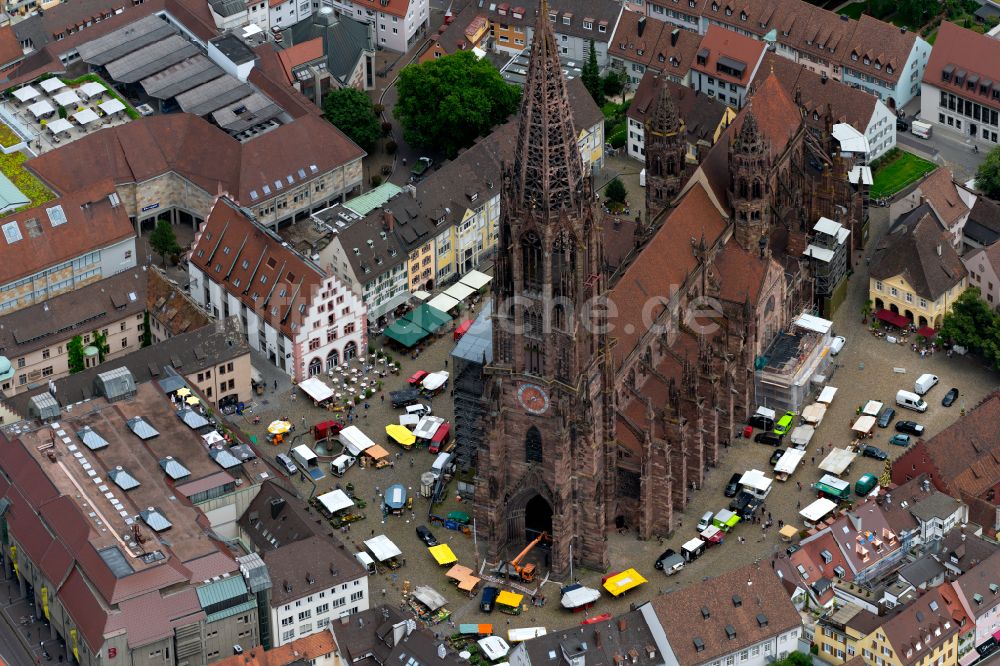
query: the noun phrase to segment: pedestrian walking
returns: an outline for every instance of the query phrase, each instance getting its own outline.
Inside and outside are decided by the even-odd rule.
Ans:
[[[278,384],[277,380],[274,380],[274,385],[273,383],[274,389],[276,392],[278,388]]]
[[[384,403],[385,397],[384,393],[380,395],[381,401],[382,402]]]

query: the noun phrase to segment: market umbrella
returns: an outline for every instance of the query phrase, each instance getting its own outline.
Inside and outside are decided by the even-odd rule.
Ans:
[[[188,405],[196,405],[200,403],[200,399],[198,397],[194,396],[188,396],[185,401]]]
[[[180,397],[186,397],[191,395],[191,389],[185,386],[180,388],[176,391],[176,395]]]
[[[267,429],[270,434],[284,434],[290,431],[291,426],[289,422],[277,420],[272,422]]]

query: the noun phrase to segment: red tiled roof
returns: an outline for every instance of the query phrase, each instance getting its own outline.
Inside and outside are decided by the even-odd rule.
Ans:
[[[168,637],[173,635],[175,627],[188,625],[197,622],[205,616],[194,587],[187,587],[180,591],[162,595],[157,591],[119,603],[120,612],[111,619],[115,629],[126,629],[129,647],[134,649]]]
[[[938,589],[932,589],[919,597],[900,612],[883,623],[881,629],[896,652],[897,658],[905,665],[923,661],[924,657],[932,652],[940,645],[948,641],[960,630],[957,622],[948,608]],[[921,648],[915,648],[918,642]]]
[[[620,366],[664,307],[665,301],[670,298],[672,286],[680,287],[696,264],[692,243],[704,238],[706,245],[711,246],[725,229],[726,223],[719,211],[711,201],[699,182],[687,192],[676,207],[670,213],[654,237],[616,283],[608,297],[619,314],[612,322],[611,335],[619,339],[614,351],[616,368]],[[652,305],[657,298],[661,304]]]
[[[323,40],[317,36],[317,38],[300,43],[278,52],[278,57],[282,65],[284,74],[289,85],[294,83],[295,79],[293,73],[293,68],[313,61],[322,58],[324,54]]]
[[[752,111],[763,134],[769,140],[773,157],[781,154],[800,128],[803,121],[801,110],[772,71],[754,91],[747,105]],[[734,131],[739,131],[746,113],[745,111],[740,113],[734,123]]]
[[[960,217],[969,213],[970,209],[963,200],[958,190],[959,186],[955,183],[951,170],[946,167],[939,167],[917,185],[922,194],[932,206],[945,227],[949,229],[957,222]]]
[[[1000,99],[994,96],[994,91],[1000,90],[1000,41],[945,21],[941,23],[923,78],[923,82],[954,93],[995,109],[1000,109]],[[970,75],[978,75],[975,92],[967,88]],[[943,81],[942,72],[949,66],[953,67],[949,82]],[[961,85],[956,84],[956,74],[963,69],[966,73]],[[984,81],[990,81],[991,85],[985,95],[980,92],[980,87]]]
[[[683,78],[690,69],[702,39],[697,33],[681,29],[665,22],[646,18],[641,37],[639,33],[640,18],[645,18],[638,12],[625,10],[622,13],[617,26],[608,46],[609,57],[618,57],[631,62],[640,63],[659,72]]]
[[[222,551],[219,551],[202,557],[184,562],[184,566],[190,571],[190,582],[195,583],[203,582],[222,575],[239,571],[238,565],[232,556]]]
[[[0,66],[5,66],[23,58],[24,54],[19,42],[14,33],[13,28],[9,25],[0,27]]]
[[[717,278],[720,282],[720,295],[722,299],[736,303],[742,303],[748,301],[752,304],[756,304],[766,275],[768,264],[756,254],[745,250],[734,242],[729,242],[716,256],[714,264]]]
[[[979,496],[994,485],[1000,474],[1000,438],[996,426],[1000,421],[1000,391],[995,391],[959,420],[926,442],[925,453],[940,470],[941,480],[952,493],[964,492],[972,496]]]
[[[300,638],[281,646],[266,651],[260,647],[255,648],[241,655],[236,655],[214,662],[214,666],[289,666],[300,663],[307,663],[329,654],[337,650],[337,646],[330,631],[323,631]]]
[[[104,643],[104,638],[108,621],[108,615],[89,588],[83,576],[78,569],[74,569],[59,591],[59,599],[69,614],[84,640],[94,653],[100,650]]]
[[[300,305],[308,302],[322,282],[322,274],[298,255],[264,232],[225,199],[218,199],[196,238],[190,252],[190,262],[204,272],[206,277],[222,285],[293,341],[298,336],[291,326],[301,320]],[[230,248],[231,253],[226,255],[223,248]]]
[[[767,46],[765,42],[726,29],[715,25],[710,25],[701,42],[698,53],[707,52],[707,61],[700,65],[697,59],[691,64],[691,68],[725,81],[745,86],[749,83],[756,68],[765,54]],[[717,70],[717,64],[722,56],[746,64],[742,77],[736,77]]]
[[[409,0],[351,0],[352,4],[358,7],[363,7],[376,12],[381,12],[402,18],[406,16],[409,5]]]

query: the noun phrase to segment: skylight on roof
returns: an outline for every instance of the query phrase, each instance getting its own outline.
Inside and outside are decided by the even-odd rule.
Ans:
[[[250,198],[255,201],[259,198],[259,194],[256,190],[252,190],[250,193]]]
[[[318,173],[318,167],[315,165],[309,165],[311,166],[309,168],[312,174]]]
[[[286,176],[287,183],[290,185],[294,183],[294,179],[292,175],[290,174]]]
[[[77,432],[77,435],[84,444],[91,450],[97,450],[108,446],[109,444],[104,438],[89,426],[86,426]]]
[[[304,169],[298,169],[297,173],[300,179],[302,179],[306,178],[306,174]]]
[[[61,205],[57,205],[50,208],[46,208],[46,212],[52,227],[58,226],[67,222],[67,218],[64,210]],[[117,197],[117,193],[113,196]]]
[[[271,190],[269,185],[265,184],[262,186],[262,190],[265,195],[269,195],[271,194]]]
[[[1,226],[6,241],[10,244],[22,240],[21,232],[16,221],[11,221]]]
[[[274,185],[276,190],[280,190],[283,189],[283,185],[280,179],[274,181]]]

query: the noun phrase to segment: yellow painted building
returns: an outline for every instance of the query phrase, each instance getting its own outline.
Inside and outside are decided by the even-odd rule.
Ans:
[[[953,618],[951,609],[938,589],[933,589],[914,600],[897,614],[881,619],[885,622],[857,642],[857,652],[869,666],[958,666],[958,642],[960,631],[959,623]]]
[[[929,204],[923,204],[901,218],[876,250],[869,267],[870,286],[869,293],[876,315],[883,310],[900,315],[916,326],[940,327],[953,302],[965,291],[969,284],[967,270],[945,233],[935,212]],[[883,313],[882,318],[889,321],[892,317]]]
[[[877,628],[883,619],[855,604],[849,603],[832,611],[817,621],[814,636],[818,657],[827,663],[837,666],[851,659],[860,653],[859,644],[873,631]]]

